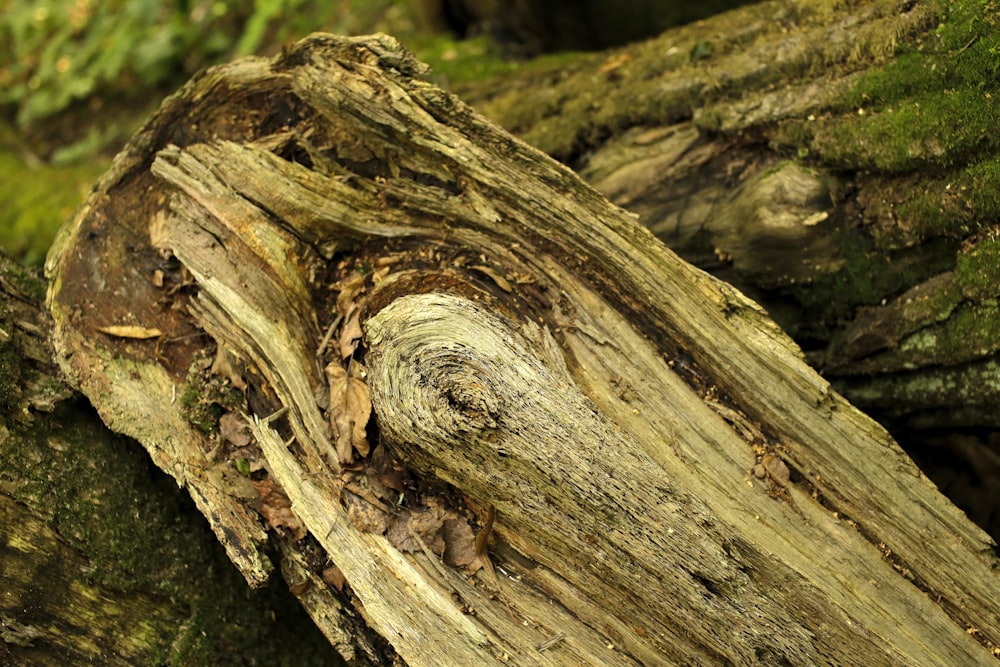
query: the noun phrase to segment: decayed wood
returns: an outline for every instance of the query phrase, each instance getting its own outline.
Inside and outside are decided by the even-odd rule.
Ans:
[[[927,123],[939,113],[909,95],[883,103],[855,91],[867,76],[876,93],[917,85],[918,77],[898,84],[899,68],[878,76],[899,52],[924,52],[923,71],[965,68],[974,57],[963,42],[940,54],[943,23],[974,20],[951,5],[932,2],[798,3],[781,0],[744,7],[621,49],[554,64],[528,67],[502,80],[465,84],[458,93],[480,112],[545,151],[573,165],[580,175],[615,203],[639,215],[642,222],[685,259],[730,282],[757,300],[806,348],[811,362],[851,401],[897,428],[997,428],[997,413],[997,280],[990,270],[968,274],[947,292],[935,290],[976,252],[995,252],[995,211],[977,192],[988,192],[997,154],[987,143],[908,138],[902,118],[911,107]],[[975,90],[977,77],[968,77],[969,87],[926,84],[941,99]],[[983,104],[978,117],[992,119],[992,99],[975,91],[969,105]],[[953,114],[941,112],[939,126],[954,125]],[[932,293],[934,309],[913,307]]]
[[[53,252],[51,302],[63,365],[113,427],[135,435],[162,466],[188,486],[249,581],[260,580],[251,507],[222,473],[229,459],[248,458],[289,497],[294,516],[266,510],[271,526],[315,584],[307,609],[342,652],[356,660],[387,659],[391,648],[408,664],[647,664],[698,663],[978,664],[988,662],[1000,618],[1000,586],[992,542],[934,489],[879,426],[851,407],[805,364],[797,347],[744,295],[679,260],[646,230],[555,162],[483,120],[456,99],[415,77],[421,68],[389,37],[355,41],[315,35],[272,60],[246,60],[208,72],[170,99],[117,160]],[[355,460],[335,450],[324,367],[353,356],[374,403],[373,441],[415,477],[390,495],[372,456]],[[495,507],[493,564],[474,575],[442,564],[418,534],[407,548],[391,526],[412,525],[436,502],[450,504],[459,524]],[[188,425],[175,397],[192,391],[200,350],[210,350],[227,382],[246,385],[243,404],[224,408],[246,415],[255,445],[222,444]],[[348,318],[332,292],[362,308],[364,340],[357,350],[320,345],[325,332]],[[161,341],[114,338],[94,332],[113,324],[164,331]],[[332,563],[345,575],[347,588],[319,583],[318,573]],[[365,296],[345,296],[351,284],[364,285]]]
[[[337,658],[318,632],[300,625],[309,620],[296,608],[297,602],[275,582],[275,588],[250,597],[200,515],[178,497],[177,487],[165,476],[151,474],[147,454],[104,426],[90,406],[63,381],[50,345],[51,321],[44,307],[45,281],[37,274],[0,254],[0,440],[0,664],[40,666],[78,664],[129,666],[162,663],[167,655],[175,663],[268,663],[297,660],[301,664],[328,664]],[[220,636],[220,622],[228,626]]]

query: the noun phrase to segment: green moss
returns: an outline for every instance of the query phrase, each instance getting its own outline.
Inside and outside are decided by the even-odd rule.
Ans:
[[[0,268],[3,272],[3,278],[6,282],[8,291],[28,301],[41,304],[44,300],[47,288],[47,283],[38,270],[25,267],[0,256]]]
[[[845,228],[840,234],[841,246],[844,256],[844,265],[841,271],[834,275],[834,280],[841,285],[836,298],[848,303],[860,305],[875,305],[888,296],[896,294],[912,285],[918,284],[952,266],[954,247],[941,243],[936,253],[923,249],[901,251],[888,256],[867,239]]]
[[[1000,216],[1000,158],[994,157],[968,167],[960,176],[956,185],[965,200],[963,204],[973,211],[978,220],[987,220],[995,222]]]
[[[6,420],[29,425],[34,418],[29,408],[24,388],[30,385],[31,400],[36,405],[54,403],[67,396],[68,390],[61,380],[51,374],[49,341],[43,334],[33,335],[28,332],[44,324],[29,304],[41,304],[44,300],[46,284],[38,271],[23,266],[4,256],[0,256],[0,279],[3,283],[7,299],[0,299],[0,428]]]
[[[960,0],[939,4],[945,18],[938,30],[914,44],[906,45],[892,62],[864,75],[844,104],[850,113],[829,123],[817,136],[812,149],[832,164],[897,173],[922,168],[960,166],[987,152],[995,152],[1000,144],[995,128],[1000,124],[1000,112],[994,83],[1000,70],[1000,4],[994,0]]]
[[[9,338],[5,340],[0,340],[0,410],[7,414],[12,415],[20,411],[19,405],[20,367],[22,362],[21,355]],[[5,318],[0,318],[0,329],[7,335],[11,334],[12,323]]]
[[[809,154],[809,148],[815,136],[814,125],[806,120],[794,119],[789,119],[778,122],[770,138],[771,149],[793,149],[799,159],[806,159]]]
[[[713,42],[708,40],[699,40],[694,46],[689,53],[690,61],[708,60],[715,54],[715,48]]]
[[[1000,296],[1000,243],[995,230],[991,234],[981,239],[971,247],[959,254],[955,271],[956,279],[963,293],[968,297],[978,301]],[[999,326],[991,331],[994,336],[1000,329]]]
[[[301,664],[306,665],[339,664],[338,658],[278,577],[267,590],[251,591],[232,565],[192,502],[169,477],[157,470],[137,442],[108,433],[85,403],[61,404],[50,418],[40,415],[29,429],[9,423],[0,440],[0,476],[16,498],[34,507],[46,507],[51,528],[87,556],[94,567],[80,571],[74,586],[83,594],[93,594],[105,601],[107,589],[122,593],[110,596],[119,606],[95,605],[96,613],[129,614],[136,609],[151,610],[150,604],[130,607],[132,596],[162,595],[154,616],[122,620],[123,625],[133,624],[135,633],[153,633],[152,645],[161,644],[161,656],[151,656],[148,664],[185,665]]]
[[[210,361],[202,354],[192,362],[180,400],[183,415],[193,425],[205,433],[212,433],[217,429],[219,418],[227,411],[235,410],[242,406],[243,400],[242,393],[231,385],[227,379],[209,372]]]
[[[40,266],[59,226],[67,219],[83,198],[90,186],[105,169],[107,164],[103,159],[89,164],[72,167],[54,167],[48,166],[30,167],[20,158],[10,153],[0,151],[0,172],[5,176],[0,181],[0,200],[5,203],[0,209],[0,250],[26,264]]]
[[[838,246],[844,255],[841,270],[820,276],[805,284],[796,284],[785,289],[783,296],[800,305],[792,320],[800,325],[791,332],[798,338],[825,342],[843,319],[848,318],[858,306],[875,306],[934,276],[953,268],[957,242],[941,242],[929,247],[906,248],[892,252],[879,248],[875,241],[859,230],[844,225],[836,234]],[[780,325],[789,325],[778,318]]]
[[[898,228],[906,230],[905,237],[887,239],[891,243],[908,244],[927,238],[940,237],[963,238],[981,231],[1000,216],[1000,200],[995,193],[1000,192],[1000,158],[992,158],[952,171],[940,178],[921,178],[917,183],[900,188],[900,198],[894,208],[894,214],[899,221]],[[893,188],[892,184],[886,183],[886,188]]]
[[[930,166],[949,167],[960,164],[982,151],[996,150],[998,141],[992,129],[1000,125],[1000,109],[988,93],[975,89],[964,88],[955,90],[939,90],[897,101],[892,108],[870,111],[835,124],[826,136],[815,146],[823,157],[834,164],[897,173]]]
[[[958,307],[943,323],[920,330],[900,342],[898,355],[917,367],[940,365],[951,366],[974,360],[995,352],[1000,345],[996,332],[1000,330],[1000,312],[995,301]]]

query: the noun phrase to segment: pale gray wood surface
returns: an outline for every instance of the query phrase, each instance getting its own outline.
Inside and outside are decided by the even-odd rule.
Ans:
[[[407,664],[923,664],[987,664],[1000,620],[1000,588],[994,544],[933,487],[884,431],[831,390],[766,313],[736,290],[681,261],[648,231],[558,163],[508,135],[447,94],[416,77],[421,67],[390,38],[348,39],[315,36],[271,61],[254,59],[211,70],[174,96],[129,145],[64,234],[50,260],[51,302],[62,366],[113,427],[141,440],[158,464],[186,484],[249,582],[261,579],[259,504],[225,473],[243,453],[189,424],[178,397],[213,381],[247,385],[239,410],[253,427],[252,463],[285,490],[297,521],[312,536],[298,542],[288,524],[271,527],[315,582],[306,607],[345,657],[373,660],[394,650]],[[320,342],[336,316],[335,298],[358,272],[365,277],[359,376],[370,389],[377,422],[369,431],[417,480],[393,505],[372,479],[370,459],[348,460],[335,450],[324,367],[342,356]],[[435,496],[455,506],[459,519],[480,526],[476,511],[496,507],[492,565],[472,576],[389,538],[386,526],[417,517]],[[158,328],[157,340],[111,337],[96,330],[113,324]],[[197,374],[199,353],[232,357],[235,371]],[[344,592],[315,578],[327,558],[348,580]],[[160,266],[187,285],[168,294],[150,278]]]

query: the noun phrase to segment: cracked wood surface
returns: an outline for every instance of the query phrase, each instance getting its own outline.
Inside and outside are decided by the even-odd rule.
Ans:
[[[858,3],[772,1],[739,8],[620,49],[523,67],[510,76],[461,84],[457,92],[487,117],[568,164],[611,201],[639,215],[642,222],[684,259],[733,284],[759,302],[803,346],[810,361],[842,395],[918,446],[922,429],[996,429],[998,329],[997,228],[993,202],[996,147],[984,140],[996,123],[993,94],[979,92],[984,76],[966,73],[964,68],[991,61],[977,25],[996,20],[972,4],[887,0]],[[968,25],[964,38],[945,38]],[[979,43],[983,56],[970,52]]]
[[[763,310],[736,290],[681,261],[628,215],[581,182],[572,172],[479,117],[461,102],[418,78],[422,68],[390,38],[343,39],[314,35],[271,60],[250,59],[207,71],[174,96],[131,142],[59,240],[48,265],[58,353],[67,373],[113,427],[140,440],[160,466],[186,484],[249,582],[261,581],[265,559],[255,508],[222,473],[233,448],[189,424],[178,396],[189,396],[200,355],[224,351],[236,361],[228,380],[247,384],[240,409],[251,424],[261,474],[279,483],[310,537],[300,540],[272,525],[287,554],[317,582],[303,603],[344,656],[363,664],[397,656],[409,664],[775,664],[986,664],[1000,619],[996,547],[934,488],[883,430],[832,391]],[[363,358],[377,416],[369,431],[417,480],[399,499],[435,493],[460,508],[497,507],[492,551],[500,585],[404,549],[352,512],[345,499],[371,462],[345,465],[333,450],[320,341],[334,315],[332,296],[352,267],[373,278],[363,306]],[[108,326],[140,326],[165,332],[158,340],[118,339],[99,332]],[[345,575],[343,591],[314,579],[329,561]],[[387,520],[414,507],[382,508],[376,497],[369,512]]]

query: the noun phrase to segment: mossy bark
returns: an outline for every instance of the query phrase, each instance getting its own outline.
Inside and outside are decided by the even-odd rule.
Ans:
[[[308,621],[280,577],[265,589],[252,593],[227,559],[202,518],[172,480],[152,466],[147,455],[135,442],[107,430],[91,407],[63,381],[51,354],[51,321],[43,309],[44,280],[0,256],[0,509],[0,663],[7,665],[64,665],[68,664],[147,665],[336,664],[338,657]]]
[[[882,428],[851,406],[803,362],[801,352],[758,306],[732,287],[688,265],[566,168],[507,134],[420,77],[424,69],[391,38],[344,39],[317,34],[270,60],[250,59],[207,71],[171,98],[127,147],[59,238],[48,263],[57,356],[69,379],[88,396],[109,426],[139,439],[158,465],[185,485],[248,582],[261,582],[264,566],[261,515],[298,577],[296,589],[315,622],[343,654],[430,665],[453,664],[991,664],[1000,614],[995,544],[937,492]],[[192,423],[190,405],[214,403],[219,428]],[[808,170],[787,167],[773,172],[811,193]],[[744,206],[762,206],[749,192]]]
[[[729,12],[633,46],[549,65],[541,61],[503,79],[462,85],[456,91],[482,113],[572,167],[612,201],[640,215],[641,221],[681,256],[751,294],[803,346],[811,363],[852,400],[894,428],[997,428],[998,294],[997,193],[1000,183],[995,52],[1000,46],[996,4],[978,0],[901,2],[878,0],[871,2],[766,2]]]

